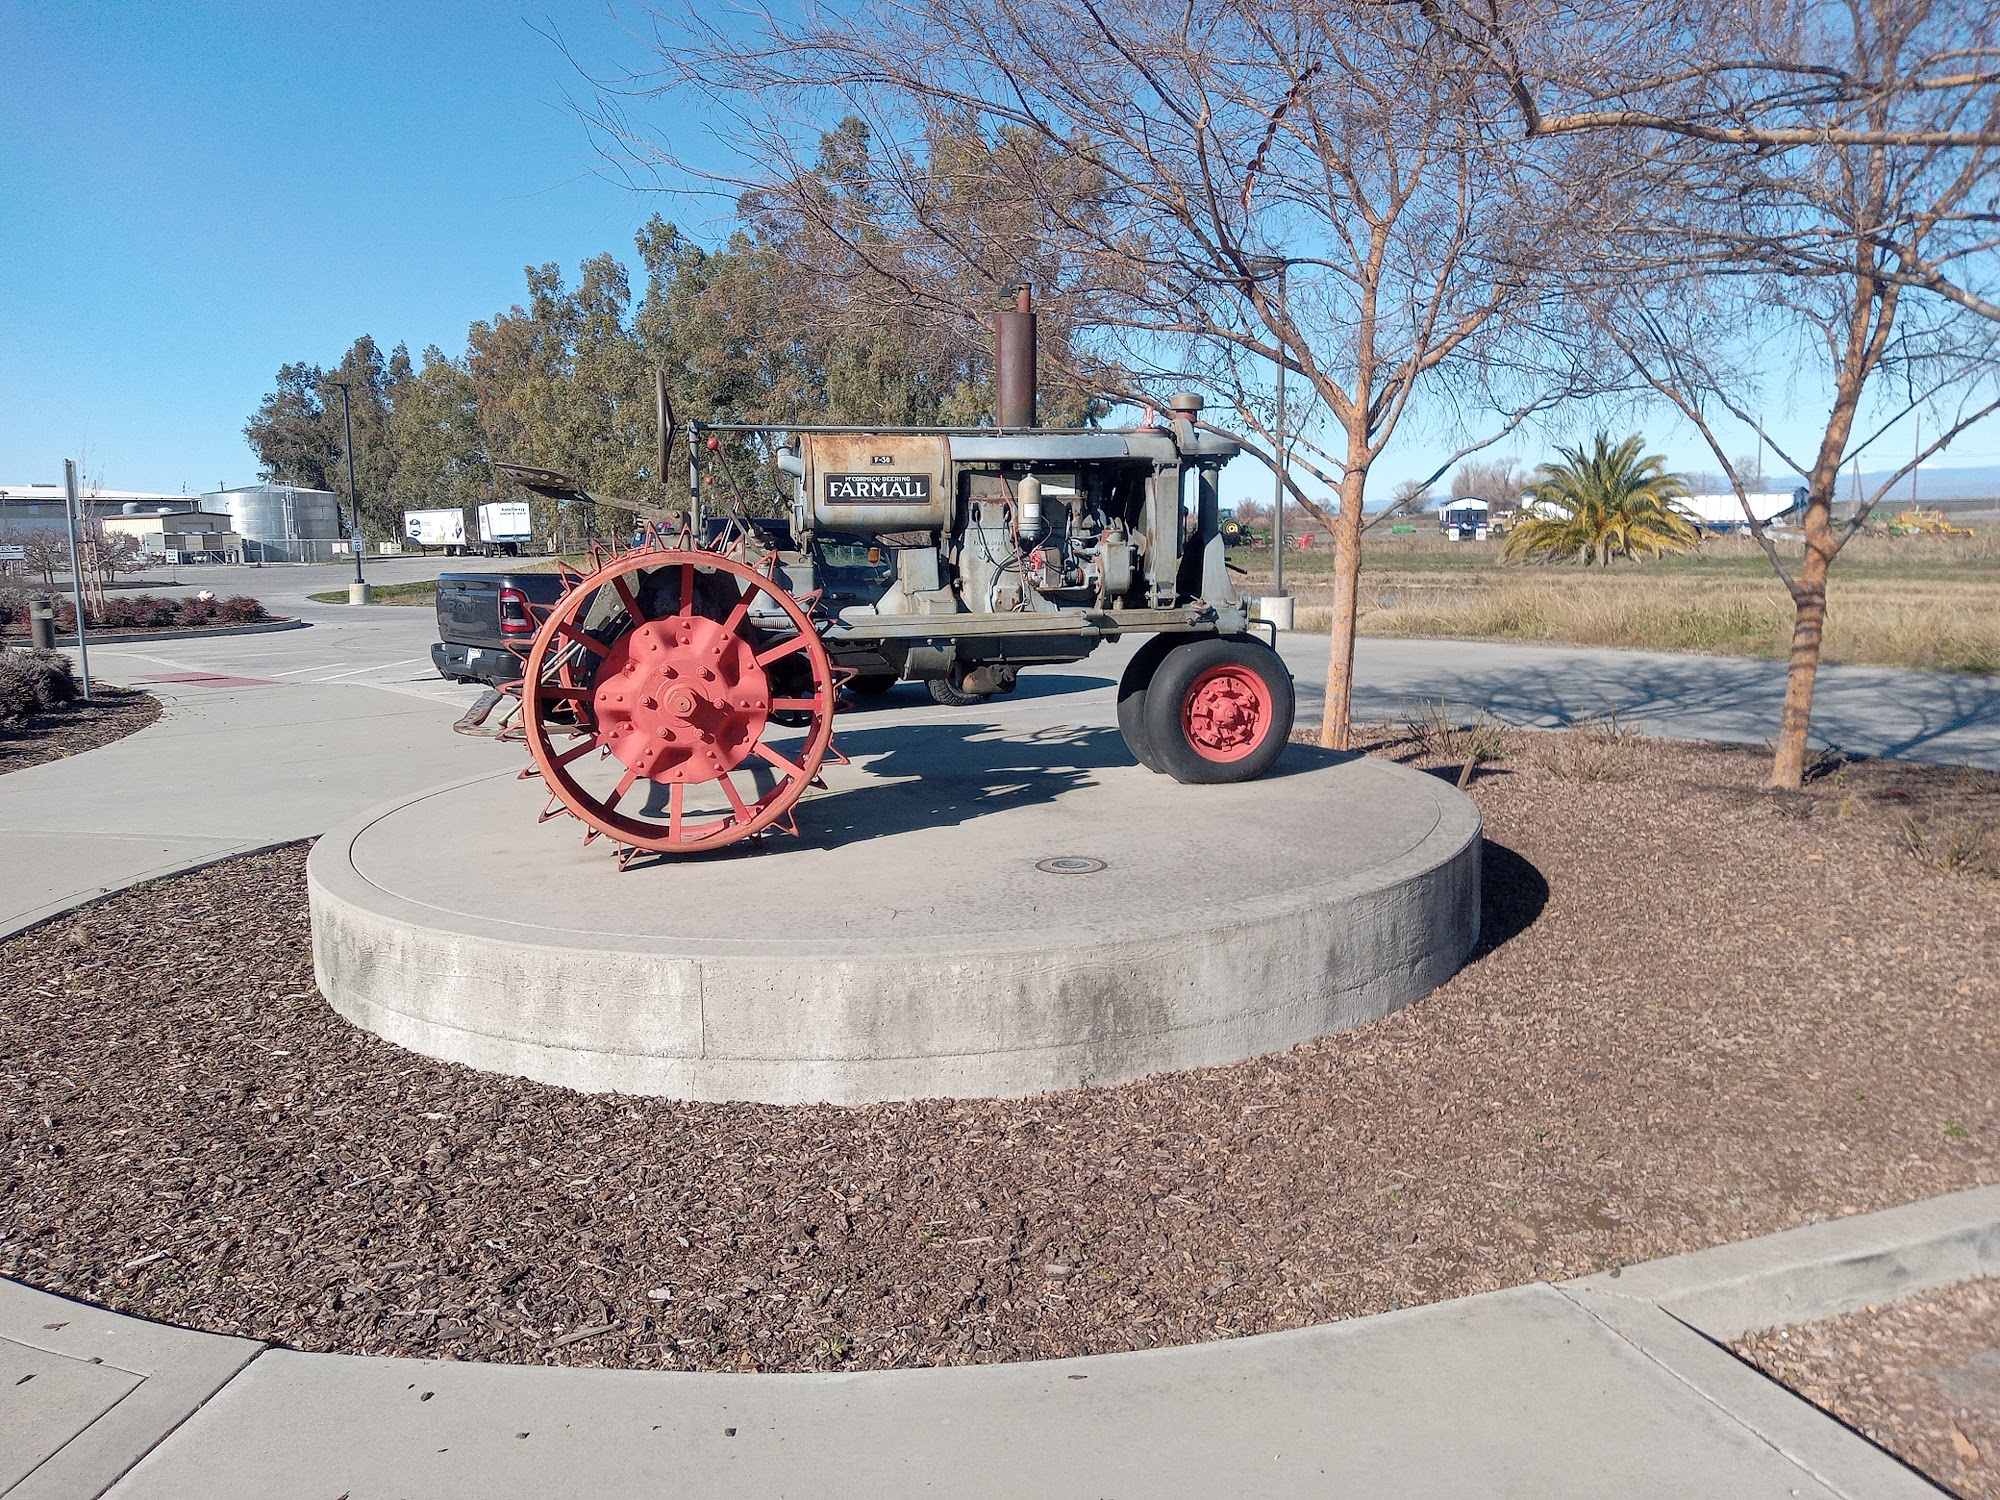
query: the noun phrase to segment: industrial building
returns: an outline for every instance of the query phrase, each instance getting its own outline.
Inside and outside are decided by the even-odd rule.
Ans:
[[[138,540],[142,552],[167,564],[194,563],[240,563],[244,561],[243,538],[233,529],[230,515],[200,511],[159,509],[148,514],[141,503],[128,503],[118,515],[105,515],[100,523],[107,536],[132,536]]]
[[[64,529],[66,509],[64,487],[60,484],[0,484],[0,537],[31,531]],[[204,508],[198,500],[188,496],[114,490],[93,489],[81,496],[87,516],[100,520],[120,514],[135,513],[157,514],[163,511],[196,511]]]
[[[338,499],[332,492],[269,482],[188,496],[91,488],[80,496],[87,518],[102,523],[107,530],[142,536],[149,552],[183,554],[181,561],[196,561],[196,554],[226,554],[229,560],[248,563],[326,562],[348,554]],[[0,543],[29,532],[66,529],[65,497],[60,484],[0,484]]]

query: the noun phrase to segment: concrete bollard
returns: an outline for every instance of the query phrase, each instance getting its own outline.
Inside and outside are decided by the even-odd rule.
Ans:
[[[372,586],[365,582],[353,582],[348,585],[348,596],[350,605],[366,605],[372,603]]]
[[[54,608],[48,600],[39,598],[31,601],[29,611],[30,636],[31,648],[38,650],[50,650],[54,648],[55,633],[54,628]]]

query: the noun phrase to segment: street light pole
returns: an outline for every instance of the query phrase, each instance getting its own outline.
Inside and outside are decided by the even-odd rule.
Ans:
[[[371,591],[363,576],[362,565],[363,548],[360,507],[356,482],[352,433],[350,387],[347,382],[329,382],[342,391],[346,462],[348,472],[352,525],[351,541],[355,564],[355,580],[349,587],[349,603],[355,605],[371,603]]]
[[[1284,579],[1285,508],[1288,456],[1286,433],[1286,355],[1284,343],[1279,339],[1276,382],[1276,476],[1273,530],[1274,552],[1274,595],[1281,598],[1285,596]],[[1289,329],[1286,285],[1289,261],[1279,267],[1278,282],[1281,318]]]
[[[78,536],[80,526],[84,523],[83,507],[79,496],[76,463],[66,459],[64,463],[65,493],[65,509],[82,697],[88,702],[92,697],[92,684],[88,660],[85,594]]]

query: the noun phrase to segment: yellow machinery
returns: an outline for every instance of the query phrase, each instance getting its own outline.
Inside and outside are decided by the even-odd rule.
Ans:
[[[1973,529],[1952,524],[1941,510],[1933,508],[1900,511],[1889,524],[1888,530],[1891,535],[1958,537],[1968,538],[1974,535]]]

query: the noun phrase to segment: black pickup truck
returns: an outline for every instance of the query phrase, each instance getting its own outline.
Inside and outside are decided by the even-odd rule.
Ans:
[[[435,668],[446,679],[497,687],[521,677],[523,659],[508,648],[531,643],[538,623],[528,606],[550,606],[560,598],[565,586],[559,573],[524,572],[444,573],[436,581],[436,612],[439,640],[430,648]],[[873,539],[829,532],[814,539],[814,553],[825,609],[832,615],[849,603],[874,603],[896,576],[895,552]],[[790,527],[785,521],[759,518],[748,521],[766,545],[789,547]],[[861,693],[881,692],[894,684],[894,676],[862,676],[853,685]],[[711,542],[719,523],[711,524]]]
[[[510,647],[529,644],[537,624],[528,607],[554,604],[564,592],[564,579],[554,572],[442,573],[436,583],[436,615],[439,639],[430,650],[438,674],[454,681],[498,686],[521,677],[521,659]]]

